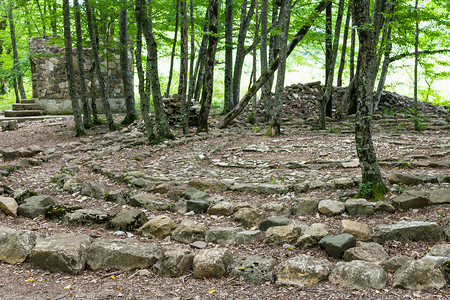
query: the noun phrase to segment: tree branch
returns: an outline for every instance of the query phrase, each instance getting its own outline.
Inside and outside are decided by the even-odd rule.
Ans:
[[[423,54],[427,55],[432,54],[445,53],[450,52],[450,49],[440,49],[438,50],[429,50],[419,51],[418,53],[419,55]],[[413,53],[406,53],[400,54],[390,58],[390,63],[402,59],[406,57],[413,56],[415,55],[415,52],[411,52]]]

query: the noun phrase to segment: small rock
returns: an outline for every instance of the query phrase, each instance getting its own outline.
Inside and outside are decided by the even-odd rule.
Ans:
[[[297,246],[299,246],[305,248],[315,246],[322,238],[326,236],[330,233],[330,229],[328,225],[321,223],[315,223],[310,226],[304,230],[302,234],[297,241]]]
[[[140,227],[148,221],[148,219],[143,211],[136,209],[126,209],[119,212],[108,222],[107,227],[115,230],[119,230],[132,231]]]
[[[281,245],[285,243],[295,243],[300,235],[302,231],[302,227],[294,223],[284,226],[277,226],[268,228],[265,235],[264,243],[275,245]]]
[[[337,201],[329,200],[323,200],[319,202],[318,206],[318,210],[320,213],[325,215],[329,217],[338,215],[342,214],[345,210],[345,204],[341,202]]]
[[[268,228],[278,226],[285,226],[293,222],[291,219],[285,217],[277,216],[275,217],[271,217],[267,219],[266,219],[260,223],[259,228],[262,231],[266,231]]]
[[[440,270],[435,268],[426,262],[418,260],[420,261],[413,261],[397,270],[395,273],[394,278],[393,287],[397,288],[401,288],[411,290],[418,290],[435,288],[440,289],[446,285],[446,281],[443,274]]]
[[[282,203],[278,202],[271,202],[267,203],[263,203],[265,204],[261,205],[261,208],[269,214],[274,215],[285,216],[289,216],[291,215],[291,211],[290,207]]]
[[[206,242],[211,242],[217,244],[223,245],[230,244],[234,243],[235,239],[237,233],[242,231],[243,229],[242,228],[224,227],[215,227],[217,228],[212,228],[207,231],[205,237]]]
[[[271,282],[272,284],[275,280],[275,277],[273,271],[278,262],[275,258],[268,256],[250,256],[239,262],[234,265],[231,275],[235,277],[239,280],[252,284],[262,284],[266,282]]]
[[[334,187],[338,189],[346,189],[352,187],[354,184],[353,180],[351,178],[347,178],[343,177],[342,178],[338,178],[334,180]]]
[[[427,206],[431,203],[430,202],[428,198],[424,193],[418,192],[408,191],[404,193],[397,197],[392,200],[392,204],[398,209],[402,211],[412,208],[422,208]]]
[[[35,244],[41,237],[38,233],[31,231],[17,231],[4,227],[0,226],[0,261],[11,264],[21,263],[28,259]]]
[[[298,199],[294,199],[291,206],[292,206],[292,213],[295,215],[303,216],[312,214],[316,214],[318,211],[319,198],[298,198]]]
[[[379,265],[363,261],[356,260],[351,262],[338,262],[330,274],[329,279],[332,283],[339,284],[349,288],[360,289],[366,289],[371,288],[379,290],[385,287],[387,282],[387,274]]]
[[[142,207],[150,211],[161,211],[168,210],[170,206],[171,202],[167,199],[159,197],[145,193],[138,193],[140,194],[133,195],[130,199],[129,204],[132,206],[138,207]]]
[[[189,213],[189,211],[193,211],[194,213],[199,214],[206,213],[209,207],[209,203],[204,200],[198,199],[188,199],[186,203],[186,209]]]
[[[372,230],[369,225],[354,221],[350,220],[342,220],[340,225],[339,232],[342,233],[346,233],[350,234],[354,236],[359,240],[363,241],[367,241],[371,239],[372,237]]]
[[[394,213],[395,211],[395,207],[388,203],[384,201],[378,201],[375,206],[374,211],[377,212],[383,212]]]
[[[208,244],[206,242],[202,241],[196,241],[190,244],[191,249],[192,248],[199,249],[204,249],[206,248]]]
[[[32,196],[34,197],[27,198],[22,204],[18,206],[17,213],[20,215],[31,218],[34,218],[40,215],[44,215],[46,211],[50,206],[55,204],[55,203],[51,197],[47,196]]]
[[[356,243],[356,238],[350,234],[345,233],[341,234],[335,236],[331,235],[326,236],[319,241],[319,245],[331,256],[336,259],[341,258],[343,254],[346,250],[350,248],[355,247]]]
[[[157,262],[153,267],[153,271],[157,274],[161,276],[168,277],[177,277],[182,275],[186,273],[191,268],[194,256],[192,252],[188,250],[175,248],[169,248],[164,250],[164,254]]]
[[[432,247],[430,251],[429,251],[427,255],[430,256],[434,256],[449,257],[450,259],[450,244],[440,244]]]
[[[267,218],[267,216],[266,212],[260,209],[254,208],[242,208],[237,211],[234,215],[234,220],[237,222],[241,223],[243,226],[248,227],[256,226],[260,224],[263,220]]]
[[[450,189],[438,189],[440,190],[435,190],[430,192],[430,199],[429,199],[431,204],[439,204],[450,203]]]
[[[213,215],[222,216],[220,215],[227,216],[233,214],[234,205],[230,202],[222,201],[223,202],[219,202],[209,207],[207,213],[211,215]]]
[[[200,191],[193,187],[191,187],[186,190],[182,192],[181,197],[186,199],[188,200],[192,199],[203,200],[210,198],[210,195],[204,192]]]
[[[277,283],[284,284],[303,285],[316,284],[320,281],[326,280],[331,270],[332,266],[328,260],[316,258],[308,255],[299,255],[297,256],[286,260],[278,265],[275,269],[275,274],[277,279]]]
[[[206,249],[202,250],[194,257],[193,264],[193,274],[195,278],[220,278],[227,275],[228,271],[228,267],[233,263],[233,256],[230,250],[226,249],[216,248],[214,249]]]
[[[346,250],[343,256],[344,260],[349,261],[357,260],[361,260],[378,264],[380,264],[390,258],[387,253],[381,245],[373,242],[368,243],[362,242],[357,242],[356,247]]]
[[[263,240],[264,235],[262,231],[256,230],[245,230],[237,233],[236,236],[235,240],[236,244],[245,244],[243,245],[255,244],[258,242]]]
[[[169,217],[164,215],[160,215],[150,220],[138,229],[138,234],[145,237],[149,237],[164,238],[172,234],[176,227],[176,223]]]
[[[177,241],[184,243],[192,243],[196,241],[204,241],[207,228],[202,224],[194,221],[188,220],[183,220],[177,227],[172,234],[172,238]]]
[[[409,174],[401,172],[393,172],[387,176],[388,180],[392,183],[400,184],[413,185],[417,185],[422,184],[426,182],[437,182],[437,177],[433,176],[425,175],[417,175]]]
[[[444,237],[443,230],[437,223],[433,222],[409,221],[402,221],[392,224],[380,225],[376,227],[372,236],[373,240],[378,243],[382,243],[386,241],[394,240],[401,241],[441,241]]]
[[[381,265],[386,272],[391,271],[396,271],[400,268],[408,264],[413,261],[410,257],[402,255],[397,255],[399,256],[395,256],[381,263]]]
[[[0,195],[0,209],[4,211],[7,215],[13,216],[17,216],[17,211],[18,205],[14,198],[8,197],[1,197]]]
[[[350,215],[369,215],[369,216],[374,214],[374,208],[370,202],[369,202],[365,199],[350,199],[345,202],[345,207],[347,211]]]
[[[78,209],[71,213],[64,215],[62,222],[66,225],[78,225],[99,224],[107,223],[110,217],[106,212],[98,210],[90,209]]]

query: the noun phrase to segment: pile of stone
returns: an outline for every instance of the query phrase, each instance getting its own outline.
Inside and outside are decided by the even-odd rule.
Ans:
[[[181,96],[177,94],[173,94],[172,97],[162,99],[164,104],[165,111],[169,119],[169,124],[176,124],[180,123],[182,114],[182,105]],[[200,106],[198,102],[190,104],[189,123],[191,125],[196,125],[198,120],[198,116],[200,112]]]

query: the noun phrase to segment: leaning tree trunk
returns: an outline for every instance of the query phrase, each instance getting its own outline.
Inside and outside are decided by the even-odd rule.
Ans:
[[[19,64],[18,51],[17,47],[15,29],[12,8],[12,4],[9,4],[8,9],[8,15],[10,30],[11,38],[11,42],[13,50],[13,59],[14,63],[13,67],[15,86],[18,86],[18,90],[20,94],[20,98],[19,100],[19,95],[16,91],[16,103],[20,103],[20,99],[26,99],[26,94],[24,89],[22,76],[20,71]]]
[[[183,134],[187,134],[188,132],[189,108],[190,106],[190,99],[187,99],[188,69],[188,63],[189,65],[188,56],[188,27],[187,4],[187,0],[182,0],[182,16],[181,39],[181,54],[180,69],[179,84],[178,93],[181,97],[181,105],[182,103],[181,112],[181,122],[182,126]]]
[[[158,58],[157,45],[153,35],[152,14],[152,0],[148,0],[148,10],[145,0],[141,0],[141,5],[146,15],[141,19],[145,22],[142,24],[144,36],[147,44],[148,70],[148,74],[150,81],[152,93],[153,103],[155,110],[156,124],[160,138],[166,139],[171,139],[174,137],[171,131],[164,108],[161,95],[161,90],[158,67]]]
[[[346,59],[347,45],[348,35],[350,27],[351,11],[351,7],[353,6],[349,2],[345,25],[344,32],[342,47],[341,54],[341,58],[338,72],[337,81],[337,85],[338,87],[342,86],[342,81],[343,73],[345,66]]]
[[[130,71],[130,64],[128,54],[128,44],[127,21],[127,9],[122,10],[122,8],[119,12],[119,20],[120,52],[120,56],[121,74],[122,80],[124,87],[124,92],[126,108],[127,112],[122,124],[127,125],[133,123],[136,118],[136,113],[134,95],[134,90],[132,77]]]
[[[281,19],[281,27],[280,46],[279,65],[278,69],[275,96],[275,100],[273,114],[270,125],[268,134],[271,136],[279,136],[281,133],[281,120],[282,102],[284,94],[284,82],[286,66],[287,52],[287,42],[288,38],[290,17],[291,5],[291,0],[285,0],[282,8]]]
[[[169,97],[170,92],[170,88],[173,75],[174,60],[177,41],[178,32],[179,16],[179,8],[180,0],[176,0],[176,6],[175,17],[176,15],[175,23],[174,38],[172,47],[172,51],[170,63],[169,75],[166,93],[165,92],[165,97]]]
[[[373,94],[374,85],[377,73],[377,58],[376,47],[378,38],[377,25],[377,20],[380,16],[381,12],[378,5],[375,6],[375,19],[372,21],[369,13],[370,9],[370,0],[354,0],[354,17],[355,25],[358,26],[359,38],[358,65],[357,71],[355,77],[355,96],[357,104],[357,109],[355,121],[355,136],[356,148],[362,172],[362,182],[358,196],[367,196],[367,190],[371,191],[371,197],[375,200],[384,199],[384,195],[388,190],[383,181],[373,144],[372,137],[372,119],[374,99]]]
[[[81,136],[86,134],[82,121],[76,88],[74,71],[73,62],[72,46],[71,42],[70,19],[70,13],[69,0],[64,0],[63,3],[64,34],[65,56],[65,61],[68,79],[69,91],[74,117],[75,128],[76,132],[76,136]]]
[[[96,37],[94,31],[92,14],[90,5],[89,0],[85,0],[85,4],[87,19],[89,35],[90,35],[91,43],[94,59],[96,73],[99,84],[100,93],[102,102],[104,108],[109,130],[112,131],[116,130],[116,125],[115,125],[113,117],[111,113],[110,104],[108,100],[107,92],[105,84],[103,77],[103,74],[101,74],[101,68],[99,54],[97,46]]]
[[[201,103],[202,103],[198,121],[197,133],[202,132],[208,132],[208,119],[212,100],[213,92],[214,69],[216,49],[218,40],[217,34],[218,30],[218,4],[217,0],[209,0],[209,16],[210,14],[208,47],[206,55],[207,61],[205,68],[205,79]]]
[[[233,104],[233,0],[226,0],[226,5],[225,12],[226,16],[225,31],[225,60],[224,83],[224,106],[222,114],[227,114],[233,107],[232,102]]]
[[[76,29],[77,45],[77,57],[79,73],[80,81],[80,85],[81,99],[83,114],[83,126],[87,129],[92,127],[92,122],[89,102],[88,100],[88,96],[86,83],[85,62],[83,51],[82,34],[81,26],[80,9],[79,5],[78,0],[74,0],[74,13]]]

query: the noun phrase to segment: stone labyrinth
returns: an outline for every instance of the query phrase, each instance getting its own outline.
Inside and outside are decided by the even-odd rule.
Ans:
[[[384,202],[375,202],[355,198],[361,178],[350,120],[332,123],[330,131],[312,131],[308,121],[294,119],[286,122],[283,136],[276,138],[265,137],[262,130],[241,125],[207,134],[182,137],[153,146],[146,145],[141,123],[137,123],[114,133],[92,132],[80,139],[69,138],[71,120],[48,120],[41,123],[57,136],[37,145],[31,137],[21,149],[8,147],[6,132],[0,132],[2,161],[0,169],[0,259],[2,268],[27,268],[21,285],[37,286],[48,284],[35,273],[66,278],[102,278],[94,282],[101,289],[102,280],[128,280],[137,285],[117,287],[113,295],[132,299],[145,291],[144,282],[173,278],[181,288],[159,287],[162,298],[183,299],[183,288],[196,284],[215,283],[216,289],[195,290],[197,299],[210,297],[234,298],[238,295],[244,299],[262,292],[269,298],[287,292],[292,296],[325,295],[355,298],[360,297],[399,298],[406,297],[448,299],[450,272],[450,157],[450,127],[444,120],[432,117],[427,120],[427,129],[418,133],[406,130],[412,121],[402,116],[379,115],[374,125],[374,140],[382,172],[390,190]],[[51,295],[62,293],[63,298],[88,295],[86,290],[69,285]],[[14,135],[28,134],[33,123],[24,123]],[[234,286],[246,287],[237,294]],[[66,136],[62,143],[57,137]]]

